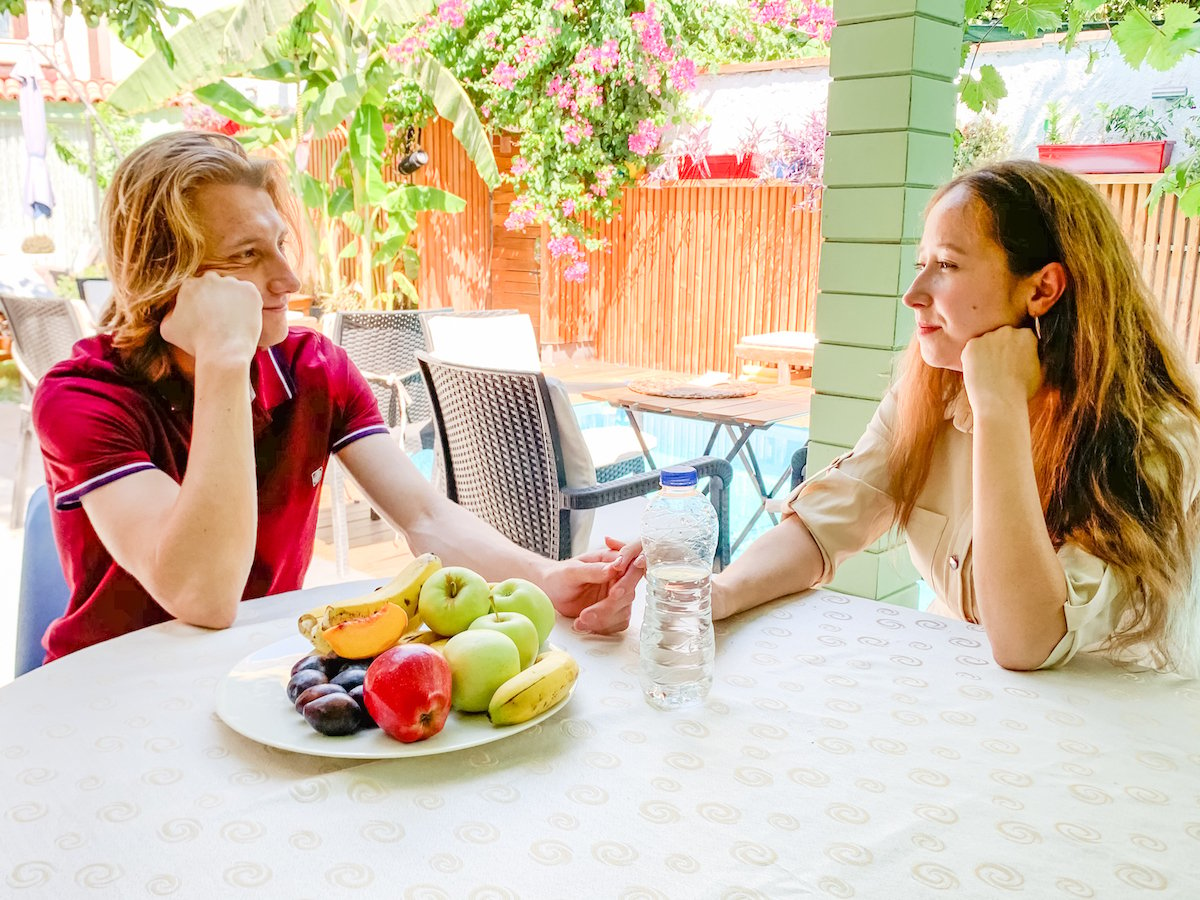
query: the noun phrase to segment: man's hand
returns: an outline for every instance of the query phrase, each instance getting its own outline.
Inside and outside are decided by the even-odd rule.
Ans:
[[[542,584],[558,612],[575,620],[574,631],[606,635],[619,633],[628,627],[636,585],[644,574],[645,564],[640,542],[625,544],[612,538],[606,538],[607,549],[589,552],[554,565]]]
[[[179,291],[175,305],[163,320],[160,331],[164,340],[197,359],[226,358],[232,360],[249,360],[257,350],[262,330],[263,301],[257,287],[251,283],[210,271],[185,281]]]
[[[1037,350],[1037,339],[1032,329],[1004,326],[968,341],[962,354],[964,384],[971,407],[978,414],[989,404],[1024,408],[1042,384],[1042,372]]]

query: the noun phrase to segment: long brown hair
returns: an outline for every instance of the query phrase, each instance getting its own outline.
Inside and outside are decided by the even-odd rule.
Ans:
[[[1197,511],[1190,488],[1196,476],[1200,416],[1194,384],[1174,337],[1170,334],[1107,203],[1092,186],[1067,171],[1027,161],[1009,161],[968,172],[938,190],[929,205],[961,185],[989,211],[993,238],[1005,251],[1010,271],[1020,278],[1056,261],[1067,269],[1068,288],[1040,321],[1044,403],[1031,423],[1034,471],[1052,544],[1075,543],[1121,572],[1132,594],[1130,613],[1111,644],[1120,650],[1144,643],[1163,663],[1171,661],[1165,641],[1173,605],[1188,603],[1197,533]],[[908,350],[898,390],[898,422],[888,461],[892,495],[898,499],[898,523],[906,525],[928,475],[933,447],[945,422],[947,405],[963,390],[962,373],[930,367],[922,360],[914,338]]]
[[[118,165],[100,214],[107,266],[114,296],[104,324],[112,329],[114,346],[120,351],[124,365],[135,375],[154,382],[170,372],[170,350],[158,330],[184,280],[198,273],[205,255],[204,237],[195,218],[193,203],[196,190],[207,185],[242,185],[265,190],[295,234],[298,213],[281,167],[273,161],[251,158],[236,140],[220,134],[187,131],[162,135],[138,147]]]

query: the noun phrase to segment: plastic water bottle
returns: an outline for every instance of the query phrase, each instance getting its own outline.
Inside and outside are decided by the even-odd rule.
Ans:
[[[691,466],[663,468],[660,478],[661,490],[648,502],[641,519],[641,537],[647,562],[646,608],[640,635],[640,671],[643,694],[650,705],[660,709],[672,709],[701,702],[708,695],[713,679],[715,648],[711,614],[711,585],[712,563],[718,537],[718,517],[709,499],[697,489],[697,474]]]

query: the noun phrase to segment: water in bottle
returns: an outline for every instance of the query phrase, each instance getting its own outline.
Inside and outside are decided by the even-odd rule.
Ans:
[[[703,701],[712,685],[715,649],[711,615],[711,572],[718,534],[718,520],[712,504],[698,489],[695,469],[682,466],[663,469],[660,478],[661,490],[649,502],[641,518],[641,537],[647,564],[646,608],[640,635],[640,668],[642,689],[648,704],[661,709],[671,709]]]

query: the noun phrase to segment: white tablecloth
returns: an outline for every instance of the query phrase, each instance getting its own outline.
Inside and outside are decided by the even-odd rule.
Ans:
[[[537,898],[862,897],[991,896],[1073,897],[1200,896],[1200,687],[1169,677],[1121,672],[1098,660],[1081,660],[1065,671],[1017,675],[994,666],[979,628],[825,591],[771,605],[719,627],[716,684],[704,707],[664,714],[645,706],[636,683],[636,633],[613,639],[578,638],[560,624],[554,639],[581,659],[582,679],[568,707],[540,727],[482,747],[431,757],[362,763],[307,757],[265,748],[227,729],[214,714],[214,690],[221,676],[246,654],[292,633],[296,612],[324,597],[356,594],[362,583],[246,603],[234,628],[216,633],[172,623],[139,632],[48,665],[0,690],[0,896],[46,896]]]

